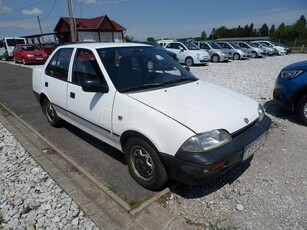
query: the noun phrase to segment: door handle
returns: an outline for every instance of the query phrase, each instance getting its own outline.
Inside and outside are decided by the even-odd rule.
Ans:
[[[75,93],[74,92],[70,92],[70,97],[74,99],[75,99]]]
[[[45,87],[48,87],[48,82],[45,82]]]

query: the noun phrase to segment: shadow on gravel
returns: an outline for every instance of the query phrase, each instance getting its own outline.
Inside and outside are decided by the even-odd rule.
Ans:
[[[243,163],[238,165],[226,172],[223,176],[213,179],[209,182],[203,185],[189,185],[179,184],[179,185],[169,189],[174,193],[186,199],[191,199],[204,197],[219,190],[228,184],[232,184],[234,182],[250,167],[250,163],[252,159],[252,156],[251,158]]]
[[[264,103],[264,107],[266,112],[267,113],[275,117],[283,120],[287,120],[291,122],[296,124],[301,125],[301,124],[297,118],[295,114],[295,113],[290,112],[286,110],[285,110],[273,100],[271,100]]]

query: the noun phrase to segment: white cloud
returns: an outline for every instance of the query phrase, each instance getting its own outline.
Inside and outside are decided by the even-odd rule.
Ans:
[[[0,0],[0,14],[4,14],[8,13],[12,11],[12,9],[4,5],[4,1],[2,0]]]
[[[37,8],[34,8],[30,10],[23,9],[25,10],[22,10],[22,13],[26,15],[38,15],[43,13],[43,11]]]
[[[29,29],[38,28],[38,25],[35,23],[22,23],[14,21],[10,21],[12,22],[0,22],[0,28],[14,28],[25,29]]]

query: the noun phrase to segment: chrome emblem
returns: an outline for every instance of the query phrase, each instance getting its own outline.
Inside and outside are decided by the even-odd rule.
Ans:
[[[247,125],[249,122],[248,118],[244,118],[244,121]]]

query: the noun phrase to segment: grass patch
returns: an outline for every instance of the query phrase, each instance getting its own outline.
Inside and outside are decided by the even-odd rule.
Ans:
[[[121,198],[122,200],[128,204],[131,210],[133,210],[141,206],[144,202],[148,200],[154,196],[154,194],[152,195],[150,195],[138,201],[132,200],[128,198],[124,195],[114,186],[109,186],[111,187],[108,187],[110,191],[111,191]]]
[[[169,201],[171,196],[171,192],[167,192],[167,193],[160,197],[160,198],[156,201],[164,207],[168,206],[167,205],[168,200]]]
[[[12,116],[12,115],[0,102],[0,113],[6,117]]]

